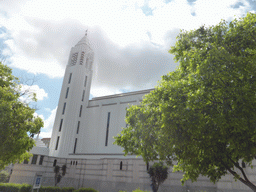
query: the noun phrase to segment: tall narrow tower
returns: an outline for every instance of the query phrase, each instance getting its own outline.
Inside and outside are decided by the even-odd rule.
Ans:
[[[68,153],[74,153],[76,146],[77,138],[76,140],[75,136],[79,130],[81,116],[88,104],[92,75],[92,66],[93,62],[94,54],[89,44],[87,37],[87,31],[85,35],[71,50],[69,58],[64,77],[57,111],[53,128],[50,146],[50,151],[49,155],[57,157],[68,157]]]

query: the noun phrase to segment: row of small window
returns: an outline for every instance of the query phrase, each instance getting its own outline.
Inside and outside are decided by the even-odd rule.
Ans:
[[[121,160],[120,165],[120,170],[123,170],[123,162]],[[149,163],[146,164],[146,169],[149,170]]]
[[[76,53],[74,53],[72,54],[71,63],[72,66],[76,64],[77,63],[78,53],[77,51]],[[85,52],[82,52],[81,54],[80,61],[80,65],[84,64],[83,63]],[[88,62],[87,60],[86,62]]]
[[[31,164],[36,164],[37,163],[38,155],[34,155],[34,153],[31,161]],[[44,156],[42,155],[40,156],[39,165],[42,165],[43,164]],[[26,160],[24,160],[23,164],[27,164],[30,163]]]

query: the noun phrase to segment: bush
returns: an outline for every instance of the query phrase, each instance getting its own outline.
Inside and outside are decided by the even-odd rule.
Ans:
[[[0,191],[9,192],[30,192],[32,187],[31,185],[26,184],[22,184],[6,183],[0,183]]]
[[[28,192],[32,191],[32,185],[26,184],[21,184],[21,186],[19,192]]]
[[[140,188],[139,188],[135,190],[132,191],[135,192],[149,192],[147,191],[140,190]]]
[[[7,171],[3,170],[1,171],[0,172],[0,183],[7,183],[9,178],[9,173]]]
[[[40,187],[39,192],[61,192],[62,191],[60,187]]]
[[[98,191],[92,188],[81,188],[77,190],[74,191],[77,192],[98,192]]]
[[[62,189],[61,187],[61,192],[71,192],[75,191],[75,188],[73,187],[63,187]]]
[[[150,191],[146,191],[140,190],[140,188],[137,189],[132,191],[135,192],[148,192]],[[121,192],[128,192],[126,191],[118,191]]]

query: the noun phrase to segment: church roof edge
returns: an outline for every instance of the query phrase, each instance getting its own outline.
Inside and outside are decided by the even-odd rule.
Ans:
[[[90,100],[91,101],[106,99],[120,97],[132,95],[137,94],[141,94],[145,93],[145,94],[150,92],[154,90],[156,88],[151,88],[153,89],[147,89],[143,90],[135,91],[124,93],[117,94],[104,96],[99,97],[95,97]]]

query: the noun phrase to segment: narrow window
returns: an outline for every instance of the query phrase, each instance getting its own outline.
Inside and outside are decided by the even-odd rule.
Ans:
[[[108,112],[107,124],[106,133],[105,146],[107,146],[108,142],[109,126],[110,116],[110,112]]]
[[[61,131],[63,122],[63,119],[61,119],[59,129],[59,133]]]
[[[28,164],[28,160],[24,160],[23,164]]]
[[[80,61],[80,65],[84,64],[83,63],[85,52],[82,52],[81,55]]]
[[[82,113],[82,104],[80,107],[79,117],[81,117]]]
[[[60,137],[58,135],[57,140],[55,150],[59,149],[58,148],[59,140]]]
[[[121,160],[120,165],[120,170],[122,170],[122,168],[123,164]]]
[[[31,164],[36,164],[38,156],[39,155],[33,155]]]
[[[70,73],[69,78],[68,84],[70,84],[71,83],[72,73]]]
[[[66,103],[65,101],[63,108],[63,110],[62,114],[64,114],[65,113]]]
[[[85,76],[84,87],[86,87],[87,77],[88,76]]]
[[[82,102],[84,100],[85,90],[83,90],[82,98]]]
[[[72,162],[71,160],[71,164],[72,166]]]
[[[42,155],[40,156],[39,165],[42,165],[43,163],[44,156]]]
[[[75,140],[74,149],[73,153],[75,154],[76,150],[77,141],[77,137]]]
[[[66,94],[65,98],[68,98],[69,88],[70,87],[67,87]]]
[[[78,121],[77,128],[77,132],[76,132],[78,135],[80,126],[80,121]]]
[[[76,166],[78,164],[77,160],[76,162]]]
[[[57,162],[56,158],[53,163],[53,167],[55,167],[57,163]]]

